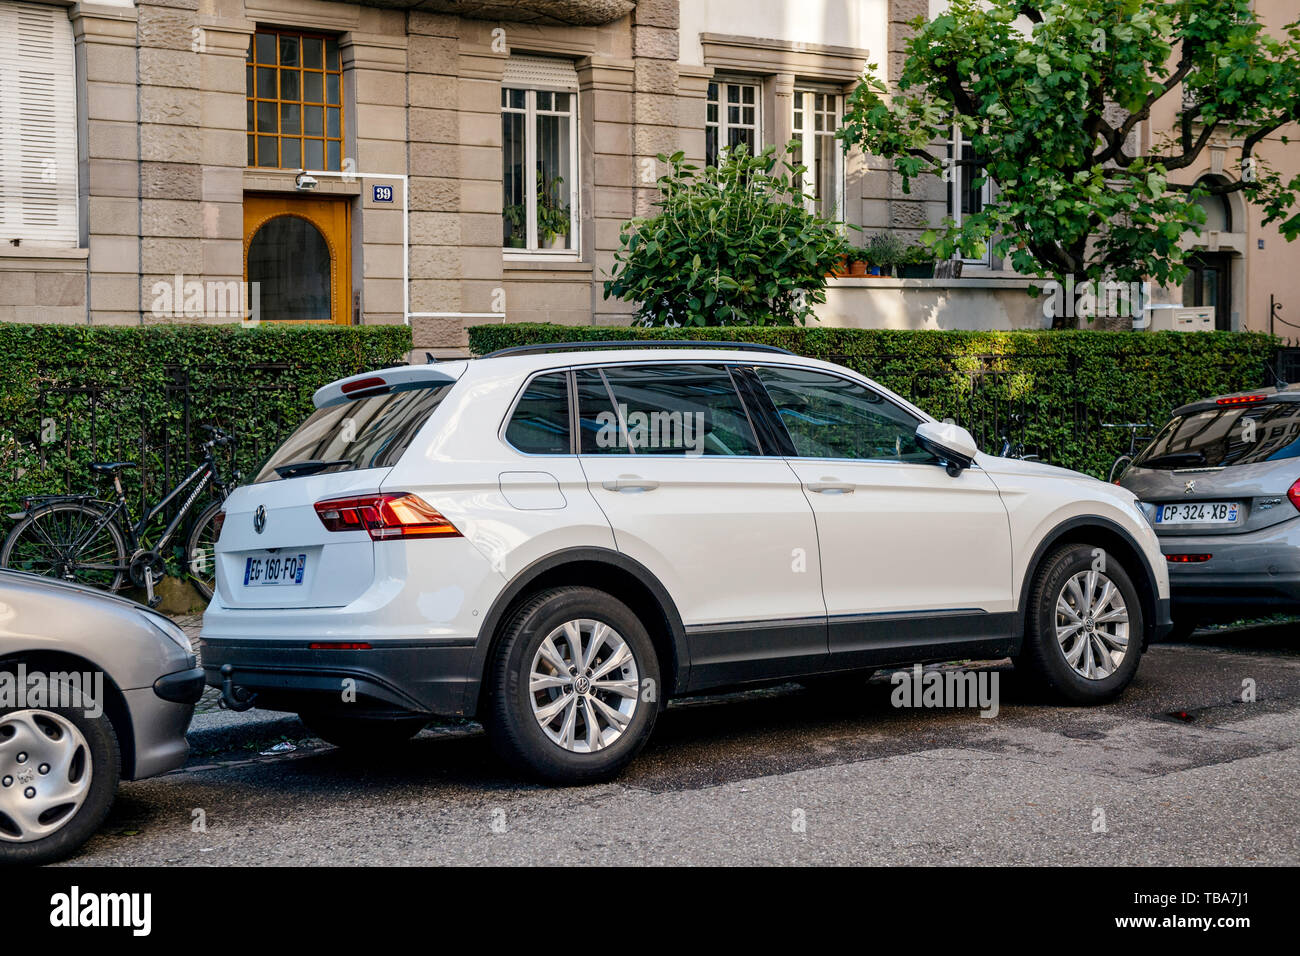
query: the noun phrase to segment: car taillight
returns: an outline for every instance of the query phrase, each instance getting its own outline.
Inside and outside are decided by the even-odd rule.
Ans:
[[[366,530],[373,540],[384,540],[408,538],[460,536],[460,532],[441,514],[417,496],[406,493],[390,493],[324,500],[315,504],[315,509],[326,529],[332,532]]]
[[[1287,497],[1296,508],[1300,511],[1300,478],[1296,482],[1291,485],[1287,492]]]
[[[1264,394],[1251,394],[1245,395],[1231,396],[1217,399],[1215,404],[1227,406],[1239,405],[1256,403],[1264,400],[1267,396]]]
[[[1169,563],[1202,563],[1212,559],[1212,554],[1167,554],[1166,558]]]
[[[226,512],[223,509],[214,516],[213,520],[214,538],[219,537],[226,518]]]

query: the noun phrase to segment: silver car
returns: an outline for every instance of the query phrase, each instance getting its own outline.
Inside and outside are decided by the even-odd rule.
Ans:
[[[0,570],[0,863],[44,863],[76,851],[96,830],[110,811],[119,779],[134,780],[166,772],[182,764],[189,753],[185,735],[205,680],[185,634],[172,621],[140,605],[95,590],[24,573]]]
[[[1155,529],[1168,563],[1174,624],[1170,637],[1186,636],[1199,623],[1271,612],[1300,610],[1300,384],[1208,398],[1180,407],[1118,481],[1138,496]]]

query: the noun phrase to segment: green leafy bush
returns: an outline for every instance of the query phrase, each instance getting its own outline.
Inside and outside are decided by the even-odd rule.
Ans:
[[[855,369],[895,391],[938,418],[951,418],[970,429],[985,450],[997,454],[1004,432],[1021,441],[1048,462],[1104,477],[1113,458],[1127,447],[1127,434],[1099,427],[1104,422],[1164,422],[1173,407],[1203,396],[1256,387],[1265,382],[1265,364],[1273,360],[1279,340],[1260,333],[1151,333],[1083,331],[1005,332],[868,330],[833,328],[734,327],[725,329],[649,329],[516,324],[471,327],[469,333],[470,348],[478,355],[510,346],[566,341],[649,339],[716,339],[772,345]],[[1012,414],[1023,415],[1023,425],[1009,424]]]
[[[784,325],[803,324],[823,299],[827,276],[850,247],[836,224],[807,211],[797,182],[805,169],[786,158],[778,163],[772,146],[753,157],[740,146],[714,167],[699,168],[686,162],[682,152],[658,158],[670,168],[657,182],[661,194],[656,215],[634,219],[624,225],[612,275],[604,284],[604,295],[638,303],[638,322],[658,326]]]
[[[130,496],[155,501],[169,490],[166,482],[182,476],[198,461],[205,423],[236,434],[235,461],[247,476],[311,410],[313,390],[334,379],[365,370],[403,363],[412,346],[407,326],[295,326],[281,327],[193,326],[101,327],[0,324],[0,513],[13,512],[24,496],[93,490],[97,485],[87,466],[94,460],[134,460],[142,466],[123,475]],[[105,494],[111,485],[102,481],[98,489]]]

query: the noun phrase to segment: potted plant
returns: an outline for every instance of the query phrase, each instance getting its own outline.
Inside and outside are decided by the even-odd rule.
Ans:
[[[570,207],[562,203],[559,198],[564,180],[561,176],[547,180],[539,169],[538,174],[538,187],[537,226],[539,239],[543,246],[554,249],[566,247],[571,223]]]
[[[917,244],[907,248],[898,266],[898,276],[909,278],[933,278],[935,270],[935,255],[932,248]]]
[[[870,275],[892,276],[895,265],[902,260],[905,248],[901,239],[891,231],[874,234],[867,243],[865,251],[871,266]]]
[[[870,264],[869,252],[867,247],[851,247],[848,256],[848,275],[855,277],[862,277],[869,274]]]
[[[526,207],[522,204],[511,204],[504,207],[503,212],[503,217],[510,225],[510,231],[505,244],[511,248],[524,248],[526,244]]]

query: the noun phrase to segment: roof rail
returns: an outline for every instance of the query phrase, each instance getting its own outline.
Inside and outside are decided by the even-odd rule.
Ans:
[[[577,350],[655,347],[690,348],[705,348],[765,352],[794,356],[793,352],[776,346],[732,341],[700,340],[641,340],[622,339],[618,340],[581,341],[516,346],[497,350],[480,357],[485,358]]]

